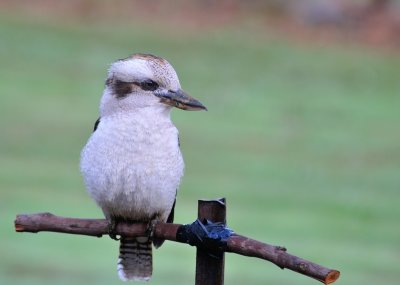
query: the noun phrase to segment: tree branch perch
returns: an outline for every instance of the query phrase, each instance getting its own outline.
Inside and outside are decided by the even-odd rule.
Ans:
[[[301,258],[287,253],[285,248],[279,246],[275,246],[260,242],[237,234],[234,234],[228,238],[226,252],[230,252],[246,256],[255,257],[270,261],[282,269],[286,268],[310,277],[327,284],[333,283],[339,278],[340,272],[336,270],[332,270]],[[37,233],[43,231],[64,233],[93,236],[99,237],[108,234],[108,222],[104,219],[81,219],[60,217],[49,213],[28,214],[17,215],[15,222],[15,230],[18,232],[26,232]],[[146,235],[148,224],[133,224],[121,222],[117,224],[116,230],[116,234],[123,236],[132,237]],[[182,225],[178,224],[156,223],[154,230],[154,236],[158,238],[165,239],[172,241],[183,242],[176,239],[176,235],[179,229]]]

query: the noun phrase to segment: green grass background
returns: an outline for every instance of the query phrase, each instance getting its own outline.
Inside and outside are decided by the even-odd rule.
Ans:
[[[15,233],[13,223],[16,214],[48,211],[55,214],[73,217],[102,217],[102,213],[86,194],[78,168],[80,151],[90,134],[98,113],[98,106],[108,64],[134,52],[150,52],[167,58],[178,71],[183,88],[208,106],[209,112],[173,111],[173,119],[180,131],[182,148],[186,162],[186,173],[179,192],[176,210],[176,223],[190,223],[196,218],[197,199],[226,197],[228,205],[228,224],[237,232],[269,243],[286,246],[291,253],[341,271],[342,275],[337,284],[398,284],[400,268],[400,130],[400,59],[397,55],[351,47],[302,45],[258,35],[247,29],[220,29],[180,35],[167,29],[157,29],[141,24],[73,23],[1,16],[0,24],[0,284],[121,284],[116,275],[117,243],[107,238],[100,239],[51,233],[29,234]],[[225,284],[317,284],[317,282],[289,271],[283,271],[266,261],[226,254]],[[154,253],[154,276],[149,284],[194,284],[195,248],[168,242]]]

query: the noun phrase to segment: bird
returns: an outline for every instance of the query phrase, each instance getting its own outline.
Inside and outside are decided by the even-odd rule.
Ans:
[[[118,222],[147,223],[149,228],[157,222],[173,222],[177,190],[184,173],[184,163],[180,147],[179,132],[171,120],[171,109],[175,107],[184,110],[198,111],[207,109],[203,104],[182,90],[176,71],[166,59],[150,54],[136,53],[125,58],[117,60],[110,65],[103,93],[100,102],[100,114],[93,131],[81,152],[80,161],[80,168],[87,191],[103,212],[109,224],[110,236],[116,240],[115,227]],[[163,240],[153,238],[149,229],[150,234],[138,237],[120,237],[119,257],[117,267],[119,278],[124,281],[148,281],[152,275],[152,242],[156,248],[162,245]]]

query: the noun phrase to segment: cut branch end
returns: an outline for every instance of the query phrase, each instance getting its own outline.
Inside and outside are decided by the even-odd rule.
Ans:
[[[340,272],[336,270],[332,270],[332,271],[327,274],[329,275],[327,275],[324,283],[326,284],[330,284],[335,282],[340,276]]]

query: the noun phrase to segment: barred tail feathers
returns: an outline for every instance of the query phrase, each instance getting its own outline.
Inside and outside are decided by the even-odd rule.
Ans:
[[[120,252],[118,262],[118,274],[120,279],[124,281],[134,280],[135,281],[147,281],[151,278],[152,272],[152,245],[151,240],[147,237],[143,237],[129,238],[125,237],[120,239]]]

